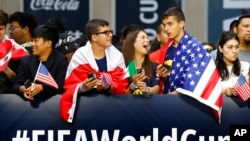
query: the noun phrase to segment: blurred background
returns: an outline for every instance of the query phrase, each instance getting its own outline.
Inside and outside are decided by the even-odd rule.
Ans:
[[[216,43],[219,36],[222,31],[229,30],[229,26],[232,21],[236,19],[242,14],[250,12],[250,0],[0,0],[0,8],[10,14],[16,11],[22,11],[30,13],[34,15],[39,25],[51,18],[59,19],[63,23],[67,30],[70,30],[75,38],[77,38],[84,35],[84,28],[87,21],[94,18],[100,18],[108,20],[116,36],[120,36],[122,27],[129,24],[138,24],[144,27],[150,38],[153,39],[156,34],[156,29],[161,20],[161,14],[170,7],[175,6],[182,8],[186,18],[186,23],[185,30],[202,42],[207,41]]]

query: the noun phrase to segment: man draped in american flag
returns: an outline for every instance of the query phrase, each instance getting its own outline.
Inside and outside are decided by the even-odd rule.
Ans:
[[[220,76],[217,70],[213,61],[210,56],[197,39],[185,32],[184,28],[185,22],[185,17],[181,9],[176,7],[172,7],[162,14],[162,23],[167,34],[169,38],[174,40],[172,44],[167,49],[165,55],[165,62],[172,62],[171,67],[173,68],[169,69],[163,65],[158,65],[157,70],[159,76],[164,78],[165,82],[164,89],[164,93],[175,94],[182,93],[190,96],[209,106],[216,111],[216,116],[219,118],[222,105],[222,99],[220,81]]]

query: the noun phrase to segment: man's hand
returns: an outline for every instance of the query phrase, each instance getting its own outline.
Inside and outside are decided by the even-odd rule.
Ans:
[[[169,69],[168,69],[161,64],[157,66],[156,71],[159,76],[160,77],[164,78],[165,80],[168,75],[169,75],[171,70]]]
[[[91,90],[92,88],[97,86],[98,79],[90,78],[85,79],[82,83],[83,84],[79,86],[82,87],[85,93],[86,90],[87,91]]]
[[[31,83],[33,84],[29,87],[27,88],[25,88],[24,93],[24,97],[28,99],[29,100],[34,100],[34,96],[38,94],[42,91],[43,91],[43,87],[42,84]]]

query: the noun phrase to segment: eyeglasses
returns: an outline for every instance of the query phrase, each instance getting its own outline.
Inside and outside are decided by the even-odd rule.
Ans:
[[[9,30],[10,31],[16,30],[14,29],[21,27],[19,26],[12,26],[8,28]]]
[[[106,30],[106,31],[94,33],[97,34],[106,34],[104,35],[109,36],[111,32],[112,36],[113,34],[113,30]]]

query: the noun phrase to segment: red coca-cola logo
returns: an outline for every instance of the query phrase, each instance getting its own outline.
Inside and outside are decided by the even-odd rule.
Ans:
[[[32,0],[30,4],[30,6],[31,10],[35,11],[40,10],[47,10],[64,11],[74,11],[78,10],[80,2],[80,0]]]

